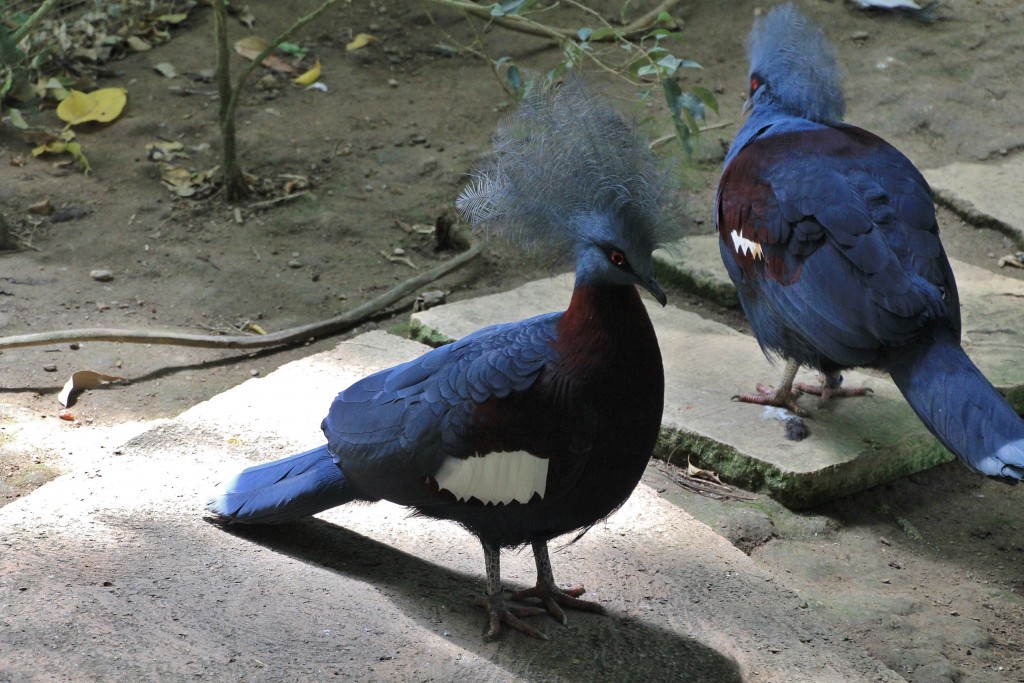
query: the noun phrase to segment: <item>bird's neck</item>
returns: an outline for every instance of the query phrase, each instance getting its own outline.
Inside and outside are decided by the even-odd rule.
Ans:
[[[779,107],[766,104],[759,104],[751,113],[737,134],[722,167],[726,167],[740,151],[754,140],[762,137],[784,133],[824,129],[829,126],[794,115]]]
[[[660,359],[653,327],[645,307],[635,286],[576,284],[569,306],[558,324],[558,347],[569,364],[577,368],[599,366],[606,362],[608,357],[623,354],[639,358],[654,354]]]

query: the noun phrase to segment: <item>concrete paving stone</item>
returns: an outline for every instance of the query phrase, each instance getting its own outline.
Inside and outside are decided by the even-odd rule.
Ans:
[[[943,167],[922,171],[938,200],[948,205],[970,221],[996,227],[1013,236],[1018,246],[1024,249],[1024,195],[1020,192],[1024,184],[1024,156],[1017,156],[998,164],[958,162]]]
[[[188,680],[339,680],[580,681],[585,680],[859,682],[904,680],[825,623],[806,603],[713,531],[658,495],[654,489],[670,486],[653,468],[626,505],[575,543],[557,549],[552,558],[560,582],[581,581],[609,610],[609,616],[570,613],[568,627],[537,618],[552,640],[537,643],[510,632],[497,643],[483,643],[484,614],[468,602],[483,586],[482,552],[476,540],[454,525],[409,516],[406,510],[385,503],[341,506],[305,522],[228,533],[203,521],[203,503],[217,479],[251,463],[273,459],[322,442],[317,425],[335,394],[356,378],[421,354],[426,346],[373,331],[242,384],[112,449],[82,449],[73,470],[0,510],[0,678],[43,680]],[[502,572],[512,586],[530,586],[535,576],[529,552],[505,554]]]

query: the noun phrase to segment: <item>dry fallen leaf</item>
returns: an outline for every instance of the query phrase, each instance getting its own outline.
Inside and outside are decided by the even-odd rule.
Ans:
[[[688,460],[687,467],[687,475],[694,478],[702,479],[724,485],[715,472],[699,468],[693,465]]]
[[[206,171],[196,172],[167,163],[162,163],[160,169],[161,183],[179,197],[201,197],[206,195],[215,188],[214,182],[215,174],[219,167],[215,167]]]
[[[372,42],[376,40],[376,39],[373,35],[365,33],[360,33],[353,37],[353,40],[346,44],[346,51],[352,51],[360,49]]]
[[[162,75],[167,78],[174,78],[177,76],[177,72],[174,66],[167,62],[163,62],[153,65],[153,69]]]
[[[153,47],[146,41],[138,36],[132,35],[126,39],[127,44],[134,50],[138,52],[150,51]]]
[[[258,36],[248,36],[237,41],[234,46],[236,53],[245,58],[253,61],[267,45],[267,41]],[[263,60],[262,65],[280,73],[291,74],[295,73],[297,69],[285,60],[271,53]]]
[[[147,159],[151,161],[169,161],[179,157],[187,159],[190,158],[188,154],[184,152],[184,146],[181,142],[173,141],[162,141],[154,143],[148,143],[145,147],[147,151]]]
[[[48,198],[32,204],[27,207],[27,211],[32,214],[48,216],[54,212],[54,207]]]
[[[74,399],[78,392],[103,386],[112,382],[126,382],[124,378],[102,374],[86,370],[73,373],[57,397],[62,406],[68,407],[74,403]]]
[[[247,4],[239,13],[237,17],[238,21],[243,24],[251,30],[253,29],[256,22],[256,17]]]

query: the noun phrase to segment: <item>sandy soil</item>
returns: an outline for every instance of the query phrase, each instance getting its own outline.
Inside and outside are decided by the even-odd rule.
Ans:
[[[302,91],[280,77],[251,84],[242,99],[238,118],[244,166],[262,179],[301,174],[313,184],[310,196],[269,207],[229,206],[218,196],[202,201],[177,199],[159,183],[159,165],[146,159],[146,143],[175,139],[192,150],[188,165],[199,171],[216,166],[219,143],[212,96],[175,94],[173,86],[209,91],[212,85],[158,75],[151,66],[170,61],[181,75],[213,67],[210,10],[198,9],[167,45],[113,64],[120,74],[108,83],[129,89],[129,110],[116,123],[79,132],[94,171],[90,178],[42,159],[0,166],[0,203],[31,246],[0,257],[0,335],[96,326],[232,332],[251,320],[270,332],[333,316],[416,274],[409,266],[382,257],[399,247],[422,270],[451,255],[434,249],[433,239],[402,226],[433,223],[446,210],[509,101],[484,62],[467,52],[442,47],[471,42],[472,34],[458,15],[427,14],[420,4],[343,3],[297,37],[319,55],[329,92]],[[911,681],[1024,681],[1023,525],[1024,493],[977,478],[953,464],[797,516],[764,499],[745,503],[676,492],[688,511],[722,531],[888,666]],[[923,23],[896,16],[863,14],[838,1],[801,3],[832,35],[847,73],[848,119],[884,135],[925,169],[958,160],[996,159],[1024,148],[1024,94],[1017,85],[1024,61],[1024,9],[1017,0],[980,0],[941,7],[945,21]],[[2,351],[2,419],[38,419],[48,424],[54,436],[33,453],[0,451],[0,502],[26,494],[62,470],[81,434],[172,415],[248,378],[337,342],[337,337],[296,348],[250,354],[171,347],[95,343]],[[684,176],[697,230],[711,232],[709,206],[724,148],[735,131],[745,84],[744,41],[756,3],[685,3],[674,12],[685,26],[685,44],[677,52],[705,66],[687,77],[717,92],[722,111]],[[547,271],[546,266],[491,248],[483,259],[438,284],[452,299],[508,288]],[[998,271],[995,259],[1017,248],[1000,234],[966,225],[947,211],[940,212],[947,251],[963,260]],[[72,408],[74,421],[59,421],[56,394],[70,373],[83,368],[130,378],[131,384],[90,392]],[[542,41],[496,30],[487,35],[489,50],[543,70],[552,67],[559,55]],[[275,33],[293,19],[283,3],[251,2],[260,34]],[[674,291],[673,302],[744,328],[737,314]],[[16,130],[3,125],[0,140],[8,159],[30,157]],[[655,100],[640,106],[654,137],[668,131],[669,122]],[[630,87],[593,76],[626,111],[633,107]],[[72,220],[39,219],[26,209],[46,199]],[[399,310],[361,327],[402,328],[406,316]],[[378,39],[354,53],[343,48],[353,34],[366,31]],[[56,126],[53,112],[26,112],[29,123]],[[90,270],[110,269],[113,281],[94,282]],[[248,32],[232,21],[232,39]]]

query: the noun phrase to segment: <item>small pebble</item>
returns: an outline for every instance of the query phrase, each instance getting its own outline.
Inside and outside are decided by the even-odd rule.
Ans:
[[[112,271],[105,269],[98,269],[90,271],[90,277],[94,280],[100,282],[108,282],[113,280],[114,278]]]
[[[75,342],[74,342],[69,345],[70,350],[78,350],[81,348],[79,343]]]
[[[297,269],[302,267],[302,263],[296,259],[290,259],[287,264],[288,268]]]
[[[43,370],[46,372],[56,372],[58,367],[54,364],[48,364],[43,366]]]

